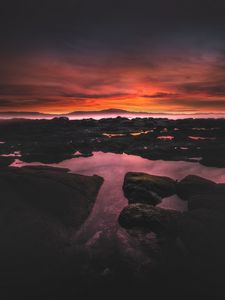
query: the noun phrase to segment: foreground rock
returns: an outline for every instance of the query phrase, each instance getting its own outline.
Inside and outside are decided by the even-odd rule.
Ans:
[[[179,220],[178,225],[179,236],[187,248],[191,255],[199,258],[197,259],[202,259],[208,264],[213,264],[217,260],[224,264],[225,264],[224,252],[225,250],[225,220],[224,213],[216,211],[209,209],[196,209],[189,212],[184,213]],[[210,261],[205,261],[205,258],[210,258]]]
[[[0,157],[0,167],[6,167],[13,163],[15,159],[12,157]]]
[[[120,225],[128,229],[135,228],[140,228],[149,230],[158,233],[168,233],[176,236],[177,228],[177,221],[180,214],[179,212],[172,210],[168,210],[146,204],[131,204],[123,209],[119,217],[119,221]]]
[[[199,176],[193,175],[188,175],[178,183],[177,184],[177,192],[178,196],[182,199],[187,200],[191,197],[200,194],[213,193],[216,187],[216,183],[212,181],[206,179]]]
[[[210,194],[206,194],[198,195],[191,197],[189,201],[188,202],[188,208],[189,210],[198,209],[203,209],[201,208],[208,209],[223,212],[225,213],[225,193],[213,192],[215,193]]]
[[[175,181],[172,179],[167,177],[150,175],[145,173],[140,173],[130,172],[126,174],[124,181],[123,188],[125,196],[129,201],[129,203],[145,203],[153,205],[160,203],[161,199],[165,197],[168,197],[174,194],[176,190],[175,187]]]
[[[63,262],[65,258],[64,253],[69,241],[70,229],[77,230],[85,220],[89,214],[95,201],[98,191],[103,181],[101,177],[95,176],[91,177],[71,174],[66,169],[43,167],[25,167],[23,168],[7,168],[0,170],[0,188],[1,192],[0,211],[0,217],[1,221],[0,226],[1,243],[0,252],[0,264],[1,266],[0,277],[5,280],[9,277],[10,282],[19,280],[24,281],[31,280],[35,278],[43,278],[49,274],[53,274]]]

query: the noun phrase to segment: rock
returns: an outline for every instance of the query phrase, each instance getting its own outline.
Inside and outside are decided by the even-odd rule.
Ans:
[[[221,193],[219,194],[225,195],[225,183],[220,183],[216,185],[216,193]]]
[[[223,260],[225,264],[225,259],[224,255],[225,249],[225,220],[224,213],[217,211],[206,209],[194,209],[194,210],[184,213],[178,221],[178,234],[180,238],[192,255],[200,257],[207,257],[214,260],[218,258]],[[210,261],[206,263],[212,263]]]
[[[225,194],[219,193],[217,192],[216,194],[215,192],[211,194],[206,194],[198,195],[191,197],[188,202],[188,208],[189,210],[205,208],[205,209],[216,210],[225,213]]]
[[[95,175],[93,176],[86,176],[68,173],[67,169],[56,168],[39,166],[40,167],[8,168],[0,172],[0,188],[7,180],[8,189],[3,189],[2,196],[5,200],[14,200],[10,192],[10,187],[13,187],[15,197],[34,208],[39,209],[44,213],[46,213],[56,218],[66,226],[71,226],[78,227],[87,216],[96,198],[99,189],[103,181],[101,177]]]
[[[121,211],[119,218],[119,224],[127,229],[136,228],[140,228],[152,231],[158,233],[168,233],[176,236],[177,228],[177,220],[181,213],[173,210],[168,210],[146,204],[130,204]]]
[[[1,266],[0,277],[1,282],[7,283],[8,279],[11,285],[13,281],[18,282],[36,281],[38,279],[44,280],[48,276],[52,276],[58,272],[63,263],[68,259],[65,254],[65,250],[69,247],[70,237],[71,232],[75,233],[88,216],[92,208],[103,179],[97,176],[84,176],[68,173],[66,169],[46,167],[33,167],[15,168],[9,167],[0,170],[0,187],[1,191],[0,210],[0,234],[1,238],[0,257],[0,264]]]
[[[193,175],[188,175],[183,179],[179,182],[177,183],[176,187],[178,196],[182,199],[186,200],[193,196],[200,194],[212,193],[216,187],[216,183],[212,181],[206,179],[199,176]]]
[[[129,203],[145,203],[155,205],[161,202],[161,198],[168,197],[175,193],[175,182],[173,179],[166,177],[150,175],[145,173],[128,172],[125,177],[123,187],[124,193],[126,198],[128,198]]]
[[[209,151],[203,154],[202,158],[200,161],[201,164],[209,167],[213,167],[224,168],[225,166],[225,160],[224,153],[225,149],[224,144],[221,143],[221,145],[218,145],[218,147],[212,151]]]
[[[0,167],[6,167],[13,163],[15,159],[16,158],[10,157],[0,157]]]
[[[187,254],[184,260],[184,267],[182,269],[190,285],[194,287],[193,291],[200,290],[205,291],[206,296],[208,293],[220,295],[220,291],[224,289],[225,263],[225,220],[224,213],[210,209],[194,209],[194,210],[184,213],[182,217],[178,221],[178,236],[184,246],[187,250]]]

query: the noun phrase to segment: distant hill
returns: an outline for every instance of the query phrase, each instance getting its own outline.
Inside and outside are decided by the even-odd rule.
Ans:
[[[70,115],[78,115],[85,114],[83,115],[94,114],[122,114],[133,113],[125,110],[119,109],[105,109],[107,110],[93,111],[75,111],[67,114],[65,114],[69,116]]]
[[[225,114],[221,113],[220,114],[206,113],[183,114],[179,113],[170,113],[172,114],[165,113],[137,112],[133,112],[121,109],[104,109],[106,110],[94,111],[74,111],[69,113],[63,114],[51,114],[35,112],[0,112],[0,119],[51,119],[55,117],[67,117],[71,119],[77,119],[92,118],[96,119],[107,118],[114,118],[119,116],[123,117],[132,118],[140,117],[141,118],[147,117],[158,118],[163,118],[176,119],[183,118],[181,119],[188,118],[224,118]]]
[[[36,112],[0,112],[0,118],[6,119],[17,118],[24,118],[29,119],[27,118],[35,119],[48,118],[52,118],[56,116],[58,115],[56,115],[48,114]]]

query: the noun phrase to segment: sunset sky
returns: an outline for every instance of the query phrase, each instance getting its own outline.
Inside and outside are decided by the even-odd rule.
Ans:
[[[0,111],[34,111],[55,113],[82,110],[98,110],[112,108],[118,108],[134,111],[188,113],[197,112],[225,112],[225,2],[216,0],[212,1],[184,0],[133,1],[113,0],[49,1],[9,1],[0,3]]]

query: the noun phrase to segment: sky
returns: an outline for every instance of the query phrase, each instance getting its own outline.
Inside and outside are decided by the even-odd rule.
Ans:
[[[155,1],[149,0],[62,0],[17,1],[7,0],[0,3],[0,111],[33,111],[53,113],[61,113],[82,110],[98,110],[116,108],[132,111],[185,113],[202,112],[225,112],[225,0],[159,0]]]

